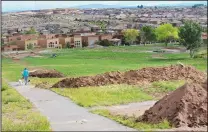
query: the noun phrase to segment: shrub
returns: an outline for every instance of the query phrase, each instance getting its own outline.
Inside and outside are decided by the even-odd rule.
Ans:
[[[102,40],[97,43],[98,45],[105,46],[113,46],[113,43],[106,39],[104,40]]]

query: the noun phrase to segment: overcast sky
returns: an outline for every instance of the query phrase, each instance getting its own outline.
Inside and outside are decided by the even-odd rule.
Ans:
[[[42,9],[59,8],[64,8],[77,6],[81,5],[94,4],[103,4],[116,5],[133,6],[139,5],[144,4],[142,5],[148,6],[164,4],[173,4],[190,3],[197,3],[201,1],[2,1],[2,10],[3,12],[7,11],[11,11],[28,10]]]

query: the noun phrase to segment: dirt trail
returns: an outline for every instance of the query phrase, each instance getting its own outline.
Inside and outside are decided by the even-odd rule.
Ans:
[[[157,102],[156,102],[154,106],[147,110],[142,117],[137,120],[140,121],[151,123],[158,123],[166,118],[173,126],[178,127],[191,127],[208,126],[207,117],[207,80],[206,82],[197,84],[198,83],[187,83],[170,94],[166,96]]]
[[[170,80],[184,80],[196,82],[200,82],[203,80],[205,80],[206,76],[203,72],[199,71],[193,67],[192,66],[174,65],[170,65],[172,66],[160,67],[151,67],[145,68],[138,70],[131,70],[123,73],[119,72],[109,72],[102,74],[101,74],[94,76],[88,76],[73,78],[68,78],[64,79],[57,83],[52,86],[53,87],[58,88],[62,87],[69,88],[75,88],[89,86],[99,86],[113,84],[132,84],[130,85],[137,84],[143,82],[151,82],[163,80],[165,81]]]

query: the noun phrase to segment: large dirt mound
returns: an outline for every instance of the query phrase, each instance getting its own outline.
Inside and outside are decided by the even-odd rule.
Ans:
[[[94,76],[89,76],[74,78],[68,78],[64,79],[57,83],[52,86],[57,88],[62,87],[74,88],[86,86],[96,86],[112,84],[125,84],[123,83],[130,84],[137,84],[143,82],[151,82],[163,80],[181,80],[179,79],[191,80],[194,82],[200,82],[206,78],[205,74],[197,70],[193,67],[189,66],[175,65],[170,65],[172,66],[154,68],[156,67],[154,67],[144,68],[140,70],[131,70],[123,73],[119,72],[109,72],[102,74]]]
[[[64,77],[64,75],[59,72],[55,70],[48,70],[41,69],[37,70],[30,72],[30,76],[32,77],[47,78],[57,78]]]
[[[202,126],[206,126],[208,125],[207,120],[207,81],[204,83],[199,84],[195,83],[187,83],[181,87],[171,93],[171,94],[167,95],[160,100],[152,107],[144,113],[144,115],[137,121],[142,121],[152,123],[158,123],[166,118],[173,126],[178,127],[184,126],[193,127]]]

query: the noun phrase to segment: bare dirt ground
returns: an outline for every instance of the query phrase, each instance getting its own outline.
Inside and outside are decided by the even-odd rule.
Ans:
[[[63,74],[59,72],[54,69],[52,70],[40,69],[36,69],[32,71],[30,71],[30,76],[32,77],[47,78],[60,78],[65,76]]]
[[[149,108],[153,107],[156,102],[157,101],[147,101],[143,102],[131,103],[123,105],[107,106],[102,106],[94,107],[90,108],[90,110],[99,109],[105,109],[109,110],[110,114],[114,115],[114,116],[118,115],[120,116],[131,117],[138,118],[144,114],[146,110],[151,109]],[[207,126],[193,127],[189,127],[186,126],[182,127],[167,129],[158,129],[154,131],[207,131]]]
[[[37,50],[29,51],[19,51],[5,52],[3,54],[4,57],[10,58],[14,60],[18,60],[22,59],[26,57],[42,57],[39,52],[42,50],[40,49],[35,49]]]
[[[139,70],[132,70],[125,72],[122,73],[118,71],[116,72],[109,72],[102,74],[101,74],[94,76],[86,76],[74,78],[68,78],[64,79],[57,83],[52,86],[53,87],[59,88],[63,87],[68,88],[74,88],[90,86],[99,86],[113,84],[128,84],[133,85],[144,82],[150,82],[159,81],[164,80],[162,81],[175,80],[183,80],[195,82],[201,82],[206,79],[206,74],[198,70],[191,66],[186,66],[179,64],[178,65],[174,65],[163,67],[151,67],[143,68]]]
[[[187,83],[181,87],[177,89],[170,94],[164,97],[160,100],[155,103],[155,105],[148,110],[145,111],[144,116],[143,114],[141,118],[138,118],[138,122],[142,121],[143,122],[154,123],[158,123],[166,118],[173,126],[178,127],[195,127],[208,126],[207,117],[207,81],[206,81],[202,83]]]

